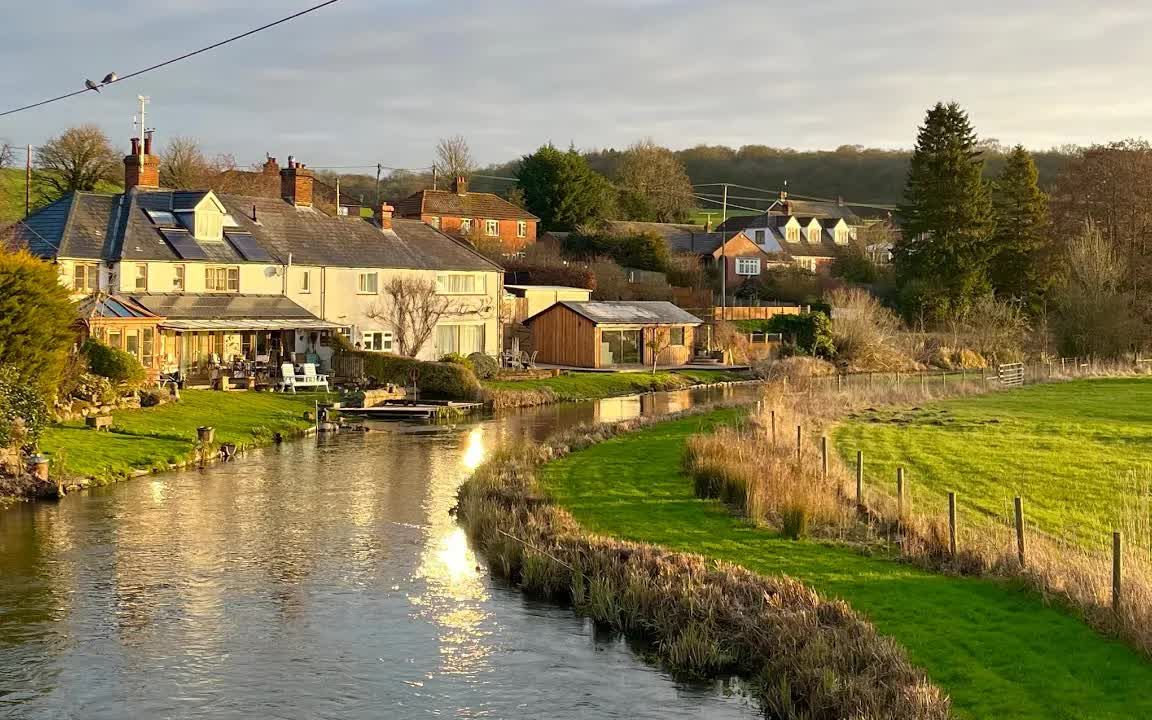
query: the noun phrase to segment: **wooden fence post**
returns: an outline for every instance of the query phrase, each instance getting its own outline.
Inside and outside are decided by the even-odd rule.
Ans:
[[[1113,531],[1113,538],[1112,604],[1114,612],[1119,612],[1121,608],[1121,590],[1122,562],[1122,537],[1120,531]]]
[[[836,377],[837,393],[841,392],[842,386],[842,375],[837,372]]]
[[[771,416],[771,439],[773,444],[775,444],[777,439],[776,426],[776,413],[775,409],[770,410]]]
[[[798,465],[801,461],[802,451],[802,426],[797,423],[796,430],[796,457]]]
[[[1023,568],[1026,563],[1023,508],[1022,499],[1020,496],[1015,496],[1014,502],[1015,526],[1019,563]]]
[[[921,384],[922,394],[926,394],[927,388],[926,373],[921,373],[920,378],[921,376]]]
[[[946,371],[942,371],[941,373],[942,383],[942,390],[946,390],[947,382],[947,375]]]
[[[862,449],[857,451],[856,474],[856,500],[859,507],[863,507],[863,498],[864,458]]]
[[[904,512],[905,484],[905,469],[901,466],[897,468],[897,488],[898,514],[899,518],[903,518]]]
[[[828,438],[825,434],[821,439],[821,467],[822,479],[827,480],[828,476]]]
[[[949,543],[950,553],[954,558],[957,554],[957,517],[956,496],[956,492],[948,492],[948,511],[949,533]]]

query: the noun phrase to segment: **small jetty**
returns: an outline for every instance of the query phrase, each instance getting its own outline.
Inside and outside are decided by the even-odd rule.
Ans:
[[[457,417],[469,414],[483,407],[483,403],[467,402],[422,400],[415,402],[398,401],[385,402],[371,407],[341,407],[340,411],[343,416],[385,420],[394,419],[433,419]]]

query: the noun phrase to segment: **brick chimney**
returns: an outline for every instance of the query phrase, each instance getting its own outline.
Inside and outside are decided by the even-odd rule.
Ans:
[[[468,180],[463,176],[458,176],[454,179],[453,186],[453,192],[458,195],[465,195],[468,191]]]
[[[313,199],[313,178],[312,171],[307,169],[304,164],[296,162],[293,157],[289,155],[287,168],[280,170],[281,184],[281,197],[288,203],[298,207],[311,207]]]
[[[126,190],[135,187],[146,189],[158,189],[160,185],[159,178],[159,158],[152,154],[152,133],[149,131],[145,133],[144,145],[141,149],[139,138],[135,137],[131,139],[131,154],[124,157],[125,175],[124,185]]]
[[[393,228],[393,216],[395,207],[387,203],[383,203],[380,208],[379,213],[379,217],[380,227],[385,230]]]
[[[266,154],[266,160],[262,167],[262,174],[272,176],[279,175],[280,169],[276,158],[270,155]]]

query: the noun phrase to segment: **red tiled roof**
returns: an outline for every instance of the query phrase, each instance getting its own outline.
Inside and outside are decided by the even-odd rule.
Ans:
[[[523,209],[492,193],[468,192],[461,194],[446,190],[421,190],[400,201],[397,205],[396,213],[402,217],[418,217],[423,214],[452,217],[462,217],[480,219],[502,219],[539,220],[536,216]]]

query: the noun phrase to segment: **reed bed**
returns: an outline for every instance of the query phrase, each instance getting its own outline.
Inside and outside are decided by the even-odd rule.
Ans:
[[[864,485],[858,498],[854,468],[846,466],[830,449],[827,475],[823,472],[818,442],[839,421],[852,413],[884,406],[915,405],[943,398],[998,391],[980,378],[926,389],[913,382],[872,387],[856,385],[839,391],[819,378],[811,382],[794,378],[788,383],[769,383],[759,409],[745,423],[692,437],[685,450],[684,463],[700,497],[717,497],[737,507],[751,519],[772,526],[792,538],[806,534],[843,540],[875,550],[877,542],[909,563],[944,573],[1004,578],[1016,581],[1082,616],[1095,629],[1119,637],[1152,658],[1152,514],[1146,500],[1124,509],[1119,525],[1128,544],[1124,547],[1121,602],[1113,607],[1113,559],[1109,553],[1089,550],[1030,526],[1026,530],[1026,553],[1022,564],[1010,509],[1002,518],[965,515],[957,530],[957,552],[952,552],[946,506],[935,504],[929,508],[907,495],[902,502],[891,492]],[[1134,374],[1130,364],[1095,365],[1092,375],[1100,377]],[[804,428],[798,460],[795,430],[797,424]],[[1055,381],[1074,377],[1057,373],[1050,378]]]
[[[661,662],[678,676],[704,678],[738,675],[749,681],[749,689],[769,718],[832,720],[843,718],[950,718],[950,701],[909,662],[900,646],[877,631],[843,602],[825,599],[801,583],[785,577],[764,577],[739,567],[649,545],[596,536],[583,530],[568,513],[554,504],[536,483],[536,468],[543,463],[658,420],[640,419],[578,428],[540,444],[527,444],[505,450],[480,467],[460,491],[456,511],[470,538],[495,571],[532,595],[566,603],[600,624],[650,643]]]

